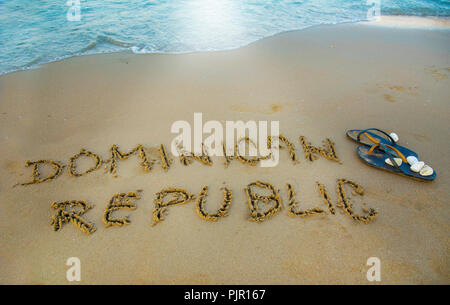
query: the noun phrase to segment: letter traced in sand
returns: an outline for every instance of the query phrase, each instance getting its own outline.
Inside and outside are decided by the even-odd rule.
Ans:
[[[182,149],[180,152],[180,161],[183,165],[187,166],[191,164],[192,164],[194,159],[206,165],[211,166],[213,163],[211,158],[203,143],[202,142],[201,148],[202,146],[202,153],[200,156],[196,155],[193,153],[189,153]]]
[[[164,220],[164,218],[167,214],[168,207],[172,205],[180,205],[185,204],[191,200],[194,199],[194,195],[190,194],[184,189],[176,188],[169,187],[169,188],[163,190],[157,193],[156,192],[154,203],[155,203],[155,207],[153,211],[153,221],[152,226],[156,225],[159,222]],[[166,202],[163,201],[166,196],[170,195],[174,197]]]
[[[198,215],[203,219],[209,221],[217,221],[221,217],[226,217],[228,214],[228,210],[230,206],[232,199],[232,193],[231,189],[227,188],[226,186],[222,188],[224,193],[223,200],[221,206],[215,214],[213,214],[206,212],[205,207],[206,200],[208,187],[207,186],[203,186],[201,191],[197,199],[196,204],[196,210]]]
[[[258,180],[247,185],[244,189],[247,196],[247,202],[250,209],[251,214],[250,221],[263,222],[266,218],[275,214],[282,208],[282,204],[280,195],[278,190],[271,184],[266,182],[262,182]],[[271,192],[268,196],[256,194],[252,188],[253,187],[257,187],[268,190]],[[260,202],[266,203],[273,202],[272,206],[264,212],[259,211],[258,203]]]
[[[314,147],[316,146],[311,145],[311,143],[307,142],[305,137],[304,136],[300,136],[299,140],[303,148],[305,156],[305,158],[311,161],[317,160],[319,155],[323,156],[325,158],[339,163],[342,164],[337,156],[336,151],[334,146],[335,144],[328,137],[324,142],[324,148]]]
[[[335,208],[334,208],[330,197],[324,185],[323,185],[318,182],[316,182],[318,186],[319,190],[319,192],[324,201],[324,202],[327,206],[330,213],[334,215],[335,215]]]
[[[310,208],[312,209],[302,210],[297,210],[297,206],[298,202],[295,198],[296,193],[291,184],[287,183],[286,185],[288,193],[288,204],[289,206],[288,211],[288,215],[292,217],[304,217],[324,213],[324,210],[318,207]]]
[[[143,190],[137,190],[136,192],[122,193],[115,194],[111,199],[106,207],[105,211],[103,215],[103,221],[107,227],[114,226],[121,226],[130,224],[129,216],[128,215],[121,218],[113,218],[112,215],[113,212],[125,209],[134,210],[138,207],[134,204],[132,200],[137,200],[141,199],[140,194]]]
[[[50,160],[46,160],[30,161],[28,160],[25,165],[26,167],[33,166],[32,177],[33,177],[32,181],[27,182],[23,183],[18,183],[18,185],[27,185],[36,184],[56,179],[62,172],[64,165],[57,161]],[[54,173],[51,174],[45,178],[42,178],[39,169],[39,165],[40,165],[43,164],[49,165],[54,168]]]
[[[347,197],[344,188],[345,184],[350,185],[355,193],[362,196],[364,192],[361,186],[355,182],[344,178],[339,178],[337,184],[337,192],[339,196],[338,202],[337,206],[342,208],[348,216],[355,220],[362,222],[366,224],[374,220],[379,213],[372,208],[362,210],[367,214],[363,216],[354,212],[351,203]]]
[[[337,181],[337,192],[338,198],[337,207],[342,208],[347,216],[353,219],[361,222],[366,224],[373,220],[378,216],[378,212],[371,208],[367,210],[368,209],[362,209],[367,215],[361,215],[354,212],[352,205],[345,192],[344,187],[347,184],[351,186],[355,194],[363,196],[364,192],[361,186],[355,182],[351,180],[343,178],[339,178]],[[332,204],[331,199],[325,187],[317,181],[320,193],[332,214],[335,214],[335,210]]]
[[[225,167],[226,169],[234,158],[234,156],[228,156],[226,150],[226,148],[225,144],[222,144],[223,150],[223,152],[224,162]]]
[[[81,149],[79,153],[71,157],[69,161],[69,167],[68,171],[70,176],[78,177],[83,176],[100,168],[102,164],[102,161],[100,156],[84,149]],[[78,173],[76,170],[77,164],[76,166],[76,161],[80,156],[84,156],[89,157],[94,159],[95,163],[93,166],[88,169],[83,173]]]
[[[88,205],[86,201],[78,200],[70,200],[72,201],[56,202],[52,203],[51,207],[56,210],[56,214],[52,218],[51,224],[54,231],[61,231],[63,224],[71,222],[84,232],[90,234],[96,231],[95,226],[84,219],[81,216],[93,207]],[[79,208],[79,210],[76,209]]]
[[[260,157],[256,156],[251,158],[243,157],[245,156],[241,154],[240,149],[241,142],[243,142],[249,145],[253,145],[256,149],[257,145],[248,137],[242,137],[235,145],[235,152],[234,152],[237,159],[241,161],[242,163],[253,166],[256,166],[260,160],[266,159],[270,157],[271,156],[264,157]]]
[[[289,157],[291,161],[292,161],[294,165],[298,163],[299,161],[295,151],[295,147],[293,143],[290,142],[287,138],[280,134],[278,137],[279,141],[284,143],[287,148],[289,153]],[[273,137],[269,136],[267,138],[267,145],[270,149],[271,146],[272,138]],[[280,145],[279,144],[279,148],[281,149],[285,148]]]
[[[141,165],[146,172],[150,172],[155,161],[149,158],[145,149],[142,145],[138,144],[134,149],[127,153],[124,153],[120,151],[117,145],[113,145],[110,149],[110,159],[106,161],[109,162],[110,166],[108,171],[116,177],[117,177],[117,160],[126,160],[132,155],[138,152],[138,155],[141,160]]]
[[[163,144],[162,143],[158,149],[158,150],[160,154],[160,162],[162,167],[166,172],[170,167],[171,162],[172,164],[172,160],[170,160],[168,156],[165,148]]]

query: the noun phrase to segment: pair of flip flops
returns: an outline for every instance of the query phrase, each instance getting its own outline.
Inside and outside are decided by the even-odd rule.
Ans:
[[[428,165],[424,162],[418,160],[418,154],[411,150],[403,146],[397,144],[398,136],[394,133],[389,134],[379,129],[373,128],[363,130],[355,129],[346,131],[347,136],[361,145],[357,148],[357,152],[361,159],[370,165],[385,170],[424,181],[433,181],[436,177],[436,172]]]

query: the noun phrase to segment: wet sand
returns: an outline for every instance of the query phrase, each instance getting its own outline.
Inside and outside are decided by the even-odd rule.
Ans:
[[[310,284],[369,283],[366,278],[368,257],[378,257],[381,262],[381,284],[449,284],[449,144],[448,130],[450,85],[450,31],[440,29],[414,29],[379,27],[359,24],[318,27],[280,34],[232,51],[171,55],[157,54],[137,55],[129,53],[84,56],[44,65],[36,69],[0,76],[0,283],[66,284],[66,260],[70,257],[81,258],[81,283],[184,284]],[[175,135],[170,133],[171,124],[178,119],[193,122],[193,112],[203,112],[203,120],[279,120],[281,133],[295,145],[299,163],[293,166],[285,149],[280,151],[280,164],[273,168],[250,167],[235,160],[225,169],[222,158],[213,158],[213,166],[207,166],[196,162],[184,167],[176,158],[167,173],[157,163],[149,174],[141,169],[137,156],[118,163],[117,178],[101,169],[77,179],[68,175],[67,169],[54,181],[28,186],[12,186],[31,179],[31,168],[24,167],[27,160],[52,159],[68,164],[69,158],[84,148],[108,159],[110,146],[116,143],[124,152],[142,143],[150,152],[163,143],[168,149]],[[437,171],[438,178],[430,183],[419,182],[369,167],[356,154],[357,145],[345,136],[346,129],[376,127],[398,133],[401,144],[414,150]],[[216,222],[206,222],[195,213],[195,201],[170,208],[165,220],[151,227],[155,193],[166,187],[180,187],[197,196],[204,184],[210,186],[206,208],[212,212],[220,206],[223,181],[233,190],[233,197],[228,216]],[[257,179],[271,183],[280,190],[283,209],[262,223],[251,222],[244,187]],[[85,200],[94,207],[82,216],[98,227],[90,236],[69,223],[58,232],[53,232],[50,222],[55,212],[51,207],[52,201]],[[354,221],[337,206],[336,180],[346,178],[358,182],[365,190],[364,196],[350,195],[355,211],[362,213],[362,208],[373,208],[379,213],[375,221],[365,224]],[[117,212],[117,216],[129,215],[131,224],[121,227],[104,227],[102,216],[108,202],[115,193],[135,191],[142,188],[142,198],[136,201],[137,209]],[[302,210],[317,206],[328,211],[318,191],[316,181],[326,186],[337,213],[297,218],[288,217],[286,182],[294,186]],[[342,164],[321,157],[313,163],[305,158],[299,135],[318,147],[326,137],[332,139]],[[81,163],[80,170],[89,165]]]

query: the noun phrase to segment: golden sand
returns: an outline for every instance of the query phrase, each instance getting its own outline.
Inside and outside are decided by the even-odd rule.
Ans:
[[[448,32],[442,30],[393,28],[346,24],[285,33],[230,51],[175,55],[126,53],[77,57],[0,77],[0,228],[0,283],[65,283],[68,257],[78,257],[81,262],[81,283],[184,284],[234,284],[369,283],[366,277],[368,258],[377,256],[381,262],[381,283],[449,284],[449,176],[448,99],[450,95],[448,58],[450,41]],[[183,155],[181,160],[170,155],[171,125],[176,119],[193,123],[193,112],[202,112],[204,120],[280,120],[280,163],[274,168],[261,168],[249,158],[215,157]],[[400,144],[415,150],[423,160],[437,170],[437,179],[430,183],[422,183],[367,166],[356,154],[356,144],[345,136],[346,129],[377,127],[400,135]]]

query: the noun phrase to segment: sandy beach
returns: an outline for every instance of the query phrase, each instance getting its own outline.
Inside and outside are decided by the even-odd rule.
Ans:
[[[67,258],[80,258],[83,284],[373,284],[366,279],[368,257],[378,257],[381,261],[381,284],[449,284],[449,161],[450,31],[446,28],[406,28],[360,24],[340,24],[282,33],[234,50],[183,54],[143,54],[121,53],[81,56],[43,65],[35,69],[0,75],[0,284],[66,284]],[[141,143],[154,158],[160,143],[169,148],[174,135],[169,131],[173,122],[179,120],[193,121],[194,112],[201,112],[204,120],[280,121],[280,133],[293,143],[299,162],[294,165],[285,149],[280,151],[280,164],[272,168],[249,166],[234,159],[226,169],[221,157],[213,157],[212,167],[196,161],[184,167],[176,157],[167,172],[156,162],[150,173],[143,170],[137,156],[118,163],[116,179],[102,168],[82,177],[71,177],[68,173],[69,160],[83,148],[108,160],[110,147],[115,143],[124,153]],[[436,180],[428,183],[416,181],[367,166],[356,154],[357,144],[346,137],[345,130],[375,127],[399,134],[401,144],[412,149],[438,172]],[[215,222],[206,221],[197,215],[194,200],[182,205],[170,207],[164,221],[152,226],[155,193],[167,187],[183,188],[197,197],[204,185],[209,186],[206,207],[212,213],[221,205],[223,181],[232,191],[233,197],[227,216]],[[261,223],[249,221],[250,214],[244,187],[257,180],[269,182],[280,190],[283,209]],[[86,234],[71,223],[64,224],[59,232],[52,231],[51,220],[55,213],[52,201],[84,200],[94,207],[82,216],[96,227],[95,233]],[[120,227],[106,227],[101,218],[113,194],[141,191],[141,199],[135,201],[136,209],[116,212],[117,218],[128,214],[131,224]],[[366,224],[353,220],[338,206],[337,181],[340,177],[355,181],[364,189],[364,195],[353,194],[348,184],[345,188],[356,213],[372,207],[378,212],[377,218]],[[32,168],[24,166],[27,160],[36,161],[42,159],[59,161],[66,167],[55,180],[27,186],[13,185],[31,180]],[[321,157],[314,161],[306,160],[299,136],[319,147],[326,138],[333,140],[340,163]],[[289,217],[286,183],[293,185],[301,209],[321,207],[326,213],[304,217]],[[325,187],[336,210],[335,216],[329,212],[318,190],[317,181]],[[90,167],[89,160],[80,160],[79,171]]]

